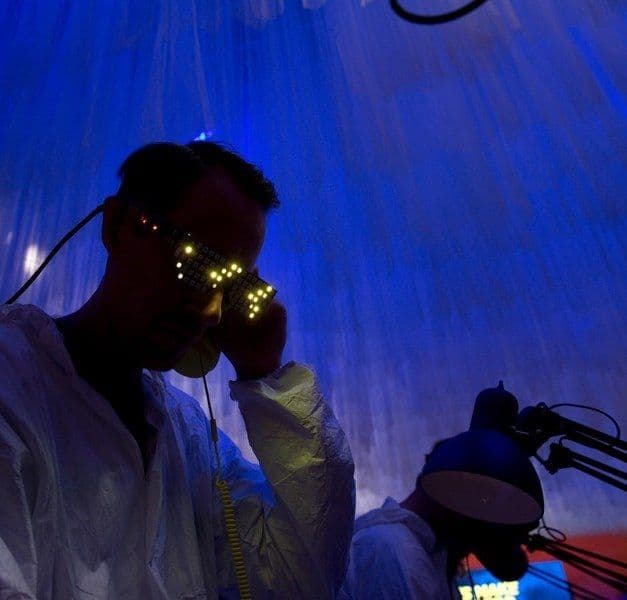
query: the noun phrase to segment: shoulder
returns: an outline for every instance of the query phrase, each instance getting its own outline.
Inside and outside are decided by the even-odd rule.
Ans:
[[[390,511],[385,506],[369,512],[357,519],[352,544],[351,554],[364,557],[375,556],[379,560],[387,562],[405,561],[409,560],[421,562],[428,559],[428,552],[422,545],[420,537],[415,534],[400,517],[398,509]]]
[[[34,307],[18,305],[1,305],[0,310],[0,357],[6,363],[25,357],[32,353],[34,349],[38,326],[42,324],[46,315]]]
[[[345,583],[345,587],[351,598],[372,598],[396,600],[433,599],[437,598],[433,580],[433,566],[427,552],[420,542],[402,522],[380,522],[361,527],[354,535],[351,547],[349,567]]]
[[[14,305],[2,305],[0,309],[0,377],[2,384],[0,391],[0,408],[12,408],[19,411],[30,410],[38,395],[34,393],[38,386],[38,382],[43,372],[44,364],[48,359],[50,354],[47,350],[46,336],[54,323],[48,315],[34,306]]]
[[[406,553],[407,547],[415,544],[415,541],[405,526],[401,523],[380,523],[356,530],[353,537],[353,545],[358,552],[383,552],[387,556],[392,556]]]

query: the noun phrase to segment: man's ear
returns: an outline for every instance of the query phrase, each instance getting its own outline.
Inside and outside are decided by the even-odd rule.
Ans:
[[[118,244],[123,220],[126,212],[126,208],[117,196],[109,196],[104,200],[103,217],[101,235],[104,246],[109,254],[113,253]]]

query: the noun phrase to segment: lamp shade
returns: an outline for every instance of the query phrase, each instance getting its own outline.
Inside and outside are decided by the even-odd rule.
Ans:
[[[461,516],[496,525],[532,525],[540,519],[544,510],[543,494],[538,476],[529,459],[516,442],[498,431],[489,429],[476,429],[459,434],[439,444],[430,455],[421,474],[420,485],[428,497],[441,506]]]

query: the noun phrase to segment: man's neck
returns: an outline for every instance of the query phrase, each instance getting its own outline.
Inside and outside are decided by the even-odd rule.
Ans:
[[[76,312],[60,318],[55,321],[64,338],[64,343],[78,374],[84,379],[102,396],[107,399],[123,424],[135,439],[142,455],[145,469],[148,463],[147,447],[149,434],[144,412],[145,404],[145,395],[142,383],[142,369],[124,360],[121,350],[124,346],[123,340],[118,339],[105,310],[100,310],[96,302],[92,300]]]
[[[64,343],[78,373],[95,388],[107,397],[119,390],[141,389],[141,367],[128,361],[123,352],[124,342],[118,338],[105,306],[99,303],[96,294],[77,311],[55,320],[57,326],[63,335]]]
[[[447,572],[450,579],[455,576],[462,560],[468,553],[461,549],[445,526],[441,525],[448,520],[439,507],[430,500],[417,488],[414,492],[399,504],[401,507],[414,513],[423,519],[430,527],[434,533],[439,543],[446,547],[447,551]]]

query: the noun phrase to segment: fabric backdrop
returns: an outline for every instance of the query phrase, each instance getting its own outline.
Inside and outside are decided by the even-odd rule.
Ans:
[[[607,410],[625,427],[627,411],[627,192],[627,3],[616,0],[493,0],[458,22],[431,28],[411,25],[396,17],[385,0],[183,0],[7,1],[0,4],[0,291],[6,299],[32,271],[60,236],[116,187],[116,170],[125,156],[140,145],[155,140],[187,141],[198,136],[229,142],[276,181],[284,204],[272,218],[259,269],[289,308],[290,330],[286,356],[315,365],[324,391],[349,436],[356,464],[359,513],[381,503],[387,494],[401,499],[410,492],[424,455],[435,441],[467,428],[475,394],[502,379],[522,404],[573,402]],[[627,528],[624,494],[583,474],[565,470],[554,476],[542,472],[549,524],[574,534]],[[76,309],[94,290],[105,266],[97,219],[72,239],[23,299],[58,315]],[[218,422],[251,455],[237,408],[227,395],[231,366],[223,362],[210,376]],[[612,424],[597,413],[563,408],[567,416],[612,433]],[[432,12],[455,6],[452,0],[406,0],[405,7]],[[199,381],[177,379],[205,405]]]

